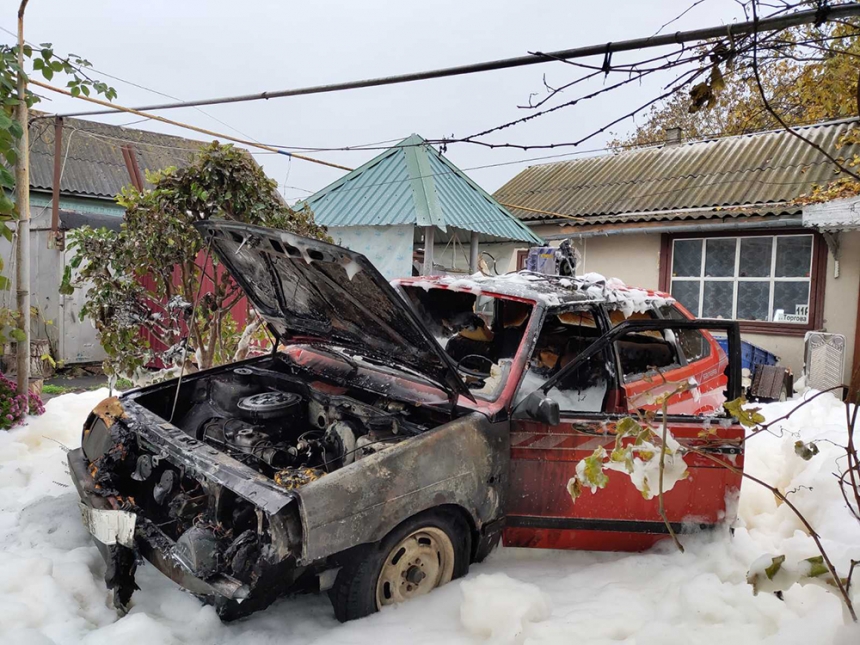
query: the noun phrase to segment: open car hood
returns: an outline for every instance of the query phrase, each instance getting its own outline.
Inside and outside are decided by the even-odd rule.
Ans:
[[[348,348],[361,355],[415,371],[437,383],[450,395],[461,394],[474,401],[473,397],[457,372],[454,363],[409,306],[364,256],[339,246],[273,229],[220,220],[207,220],[194,224],[247,295],[255,308],[283,342],[316,342]]]

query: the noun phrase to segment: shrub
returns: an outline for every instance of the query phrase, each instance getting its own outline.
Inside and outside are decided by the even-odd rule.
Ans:
[[[39,396],[31,393],[21,394],[17,393],[17,384],[0,373],[0,429],[8,430],[22,423],[27,415],[40,415],[44,413],[44,406]]]

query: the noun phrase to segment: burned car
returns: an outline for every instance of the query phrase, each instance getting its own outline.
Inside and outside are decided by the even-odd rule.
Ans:
[[[626,287],[598,276],[554,277],[523,272],[500,277],[412,278],[389,284],[363,256],[340,247],[275,230],[209,220],[197,226],[278,339],[273,353],[139,389],[101,403],[85,422],[81,448],[68,453],[72,476],[81,497],[82,516],[107,562],[106,583],[118,608],[126,607],[135,588],[135,569],[146,560],[193,594],[214,605],[224,620],[254,612],[289,592],[328,591],[338,620],[349,620],[423,594],[466,573],[471,563],[480,562],[499,542],[518,547],[641,550],[668,536],[655,499],[647,499],[624,478],[614,478],[599,495],[584,494],[575,504],[565,488],[580,460],[615,441],[615,426],[622,418],[658,409],[661,393],[688,382],[668,404],[668,424],[679,443],[732,460],[732,472],[697,454],[686,455],[689,476],[665,494],[667,518],[676,531],[716,526],[726,518],[727,499],[740,487],[744,431],[722,413],[722,403],[740,392],[738,328],[733,322],[695,320],[667,295]],[[710,332],[728,336],[728,356]]]

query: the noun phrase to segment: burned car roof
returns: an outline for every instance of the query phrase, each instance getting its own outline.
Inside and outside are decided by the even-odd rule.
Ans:
[[[598,273],[588,273],[583,276],[571,277],[548,275],[525,271],[497,276],[486,276],[482,275],[405,278],[394,282],[400,285],[426,289],[441,288],[471,293],[478,295],[484,292],[536,302],[551,308],[583,304],[604,303],[628,314],[673,303],[674,299],[664,293],[627,286],[615,277],[608,279]]]

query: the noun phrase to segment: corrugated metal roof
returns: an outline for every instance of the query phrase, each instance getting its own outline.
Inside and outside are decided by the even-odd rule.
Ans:
[[[68,118],[64,120],[62,155],[61,161],[64,165],[60,188],[62,194],[88,196],[111,199],[132,182],[122,152],[122,146],[130,144],[135,153],[141,173],[160,170],[170,166],[183,166],[188,164],[193,156],[206,143],[167,135],[77,119]],[[30,122],[30,172],[32,189],[49,191],[53,189],[54,118],[40,118]]]
[[[330,227],[411,224],[419,226],[434,225],[444,231],[449,227],[475,232],[498,239],[540,243],[541,239],[536,236],[454,165],[416,134],[408,138],[303,201],[311,208],[318,223]]]
[[[588,223],[608,223],[644,221],[659,219],[695,219],[728,214],[719,209],[737,207],[768,208],[775,212],[798,212],[796,206],[780,210],[780,206],[809,191],[814,184],[825,184],[837,178],[833,165],[821,152],[787,131],[781,130],[675,145],[666,145],[531,167],[523,171],[495,192],[493,196],[501,202],[554,213],[588,218]],[[842,137],[855,127],[857,119],[794,128],[797,132],[835,157],[849,158],[860,151],[859,144],[839,145]],[[552,220],[553,216],[509,207],[510,211],[522,220]]]

